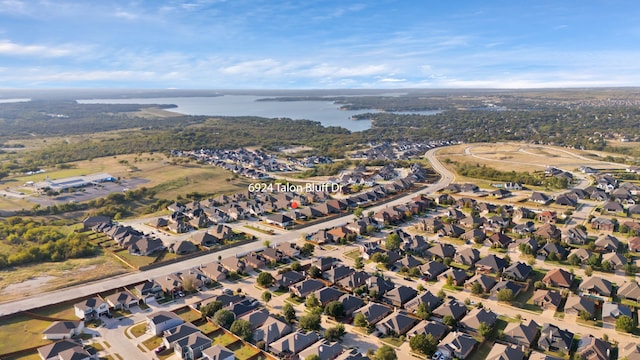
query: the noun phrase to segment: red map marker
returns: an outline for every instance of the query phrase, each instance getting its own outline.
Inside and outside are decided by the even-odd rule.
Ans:
[[[298,206],[297,202],[293,201],[292,203],[291,201],[291,208],[296,209]]]

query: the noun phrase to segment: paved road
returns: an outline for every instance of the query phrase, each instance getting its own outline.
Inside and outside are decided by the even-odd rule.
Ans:
[[[14,301],[0,304],[0,316],[2,316],[71,300],[118,288],[175,272],[198,266],[202,264],[217,260],[219,255],[223,258],[231,256],[236,256],[263,248],[263,241],[259,241],[176,263],[145,271],[140,271],[73,287],[40,294]],[[435,170],[441,174],[441,179],[436,183],[430,185],[426,188],[413,192],[385,204],[373,207],[367,210],[377,211],[386,207],[403,204],[418,194],[425,194],[432,193],[449,185],[454,178],[453,174],[437,161],[435,154],[440,148],[430,149],[426,154],[427,159],[433,164]],[[256,233],[261,239],[268,240],[273,244],[284,242],[293,242],[299,240],[303,235],[323,229],[341,225],[352,220],[353,214],[343,216],[302,229],[282,232],[272,236]],[[233,227],[239,230],[251,232],[240,224],[234,224]],[[130,223],[143,223],[147,221],[143,220],[134,221]],[[183,235],[180,237],[187,237],[191,235]]]

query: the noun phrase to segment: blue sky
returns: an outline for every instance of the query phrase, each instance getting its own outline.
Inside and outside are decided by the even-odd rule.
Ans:
[[[168,88],[193,89],[426,88],[526,88],[551,87],[640,86],[640,2],[633,0],[573,1],[432,0],[304,1],[252,0],[134,1],[0,0],[0,88]]]

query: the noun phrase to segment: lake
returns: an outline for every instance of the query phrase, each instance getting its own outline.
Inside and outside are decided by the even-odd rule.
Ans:
[[[372,109],[360,110],[340,110],[338,105],[331,101],[257,101],[265,96],[236,95],[225,95],[214,97],[187,97],[153,98],[103,99],[78,100],[79,103],[142,104],[172,104],[178,106],[167,110],[187,115],[226,116],[256,116],[268,118],[289,118],[297,120],[304,119],[317,121],[326,126],[339,126],[352,131],[361,131],[369,129],[371,125],[371,120],[352,120],[350,116],[366,113],[375,113],[381,111]],[[422,111],[414,113],[429,114],[435,114],[439,111]]]

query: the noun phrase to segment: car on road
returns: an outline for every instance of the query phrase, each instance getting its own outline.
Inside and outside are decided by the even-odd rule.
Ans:
[[[161,345],[155,349],[154,352],[154,353],[158,354],[165,350],[166,350],[166,346],[165,345]]]
[[[185,294],[181,291],[180,291],[177,293],[178,297],[185,297]]]
[[[440,351],[436,351],[432,356],[432,358],[433,360],[437,360],[442,354]]]

